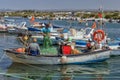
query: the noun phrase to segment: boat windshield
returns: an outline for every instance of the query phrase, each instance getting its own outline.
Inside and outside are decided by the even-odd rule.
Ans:
[[[84,34],[88,35],[91,31],[91,29],[86,29],[86,33]]]

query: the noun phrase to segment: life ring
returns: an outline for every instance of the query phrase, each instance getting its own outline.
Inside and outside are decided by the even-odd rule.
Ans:
[[[105,32],[102,30],[96,30],[93,34],[93,39],[99,43],[103,40],[104,40],[105,36]]]

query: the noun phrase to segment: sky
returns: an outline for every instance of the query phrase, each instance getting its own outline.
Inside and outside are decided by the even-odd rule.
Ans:
[[[86,10],[93,9],[99,9],[101,5],[103,9],[106,10],[120,10],[120,0],[0,0],[0,9],[9,9],[20,10],[27,9],[25,10],[29,9],[44,10],[55,10],[55,9],[59,10],[63,10],[63,9],[65,10],[70,9],[74,10],[79,9],[79,10],[84,9],[88,9]]]

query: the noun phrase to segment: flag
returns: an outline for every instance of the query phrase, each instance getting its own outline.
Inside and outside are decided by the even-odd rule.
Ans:
[[[100,18],[102,18],[102,15],[99,11],[98,16]]]
[[[96,28],[96,22],[94,22],[92,26],[92,28]]]
[[[35,20],[35,19],[33,15],[32,18],[31,17],[30,21],[32,24]]]

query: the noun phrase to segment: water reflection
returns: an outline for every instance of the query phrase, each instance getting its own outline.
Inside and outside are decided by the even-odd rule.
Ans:
[[[93,80],[94,77],[94,80],[99,78],[103,78],[104,75],[109,74],[109,70],[108,65],[107,63],[94,64],[82,65],[50,65],[52,66],[48,65],[32,65],[26,64],[12,63],[12,62],[9,58],[5,56],[0,63],[0,69],[1,67],[0,71],[2,75],[3,73],[3,76],[0,75],[0,77],[4,80],[27,80],[25,79],[30,80],[73,80],[88,79]],[[14,47],[22,46],[16,41],[16,37],[12,35],[2,34],[0,34],[0,52],[1,50],[0,55],[2,58],[3,54],[3,49]]]
[[[18,79],[26,79],[37,80],[35,79],[40,80],[55,80],[53,79],[58,80],[72,80],[87,79],[92,79],[92,78],[96,79],[100,78],[98,79],[102,79],[103,75],[105,75],[109,74],[109,70],[108,65],[107,63],[94,64],[84,65],[33,65],[25,64],[13,63],[8,69],[8,70],[6,74],[7,75],[11,76],[12,77],[16,77]]]

